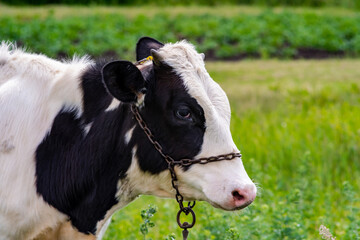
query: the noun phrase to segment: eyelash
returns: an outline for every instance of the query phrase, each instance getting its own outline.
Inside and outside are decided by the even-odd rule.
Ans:
[[[183,107],[185,108],[181,108],[177,109],[175,114],[178,118],[182,120],[191,121],[193,120],[191,116],[192,115],[190,109]],[[181,112],[182,111],[184,112]]]

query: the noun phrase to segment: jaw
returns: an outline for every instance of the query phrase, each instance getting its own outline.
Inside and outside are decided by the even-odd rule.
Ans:
[[[234,211],[242,209],[248,206],[253,201],[250,201],[240,206],[235,206],[231,201],[232,198],[227,195],[224,191],[230,188],[220,184],[203,181],[207,186],[204,187],[198,184],[201,181],[183,181],[183,171],[182,174],[178,174],[179,193],[184,197],[184,201],[205,201],[212,205],[213,207],[227,211]],[[130,182],[132,182],[132,188],[137,195],[143,194],[144,195],[151,195],[163,198],[175,199],[176,192],[171,183],[171,179],[168,169],[158,174],[154,175],[141,171],[141,177],[137,173],[135,181],[133,177]],[[177,174],[183,170],[176,169]],[[228,186],[232,186],[232,184],[228,184]],[[228,196],[226,197],[220,197],[222,196]]]
[[[193,200],[206,201],[216,208],[228,211],[235,211],[246,207],[254,200],[256,193],[256,188],[245,172],[240,158],[229,161],[214,162],[203,165],[197,164],[193,165],[188,169],[184,169],[178,166],[174,167],[178,180],[179,191],[185,200]],[[170,198],[174,199],[176,192],[171,183],[171,176],[168,168],[156,174],[152,174],[141,170],[138,164],[138,160],[136,156],[136,147],[133,148],[133,161],[127,173],[127,179],[131,189],[132,194],[140,195],[140,194],[157,196],[163,198]],[[246,187],[250,187],[252,194],[248,199],[246,196],[246,191],[242,192],[240,190]],[[243,199],[237,201],[234,192],[235,189],[237,193],[245,195]]]

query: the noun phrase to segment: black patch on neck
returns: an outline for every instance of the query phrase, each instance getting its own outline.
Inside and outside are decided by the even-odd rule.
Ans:
[[[84,74],[81,85],[84,95],[83,106],[84,110],[83,115],[78,118],[75,111],[61,110],[54,120],[51,130],[36,150],[36,185],[38,194],[42,196],[45,201],[69,217],[73,225],[81,232],[94,234],[97,222],[103,219],[107,211],[118,202],[116,195],[118,181],[125,177],[132,161],[132,150],[136,145],[140,168],[145,171],[155,174],[167,170],[167,163],[156,150],[137,123],[130,111],[130,105],[122,104],[112,111],[104,112],[113,99],[107,92],[102,82],[100,71],[103,65],[99,63],[89,68]],[[205,120],[203,110],[194,98],[188,94],[180,77],[175,74],[170,67],[163,65],[159,69],[155,69],[149,73],[146,85],[148,89],[145,100],[145,107],[141,109],[141,113],[146,122],[165,152],[176,160],[183,158],[192,158],[200,152],[205,130]],[[174,119],[174,110],[178,104],[187,104],[192,110],[196,119],[193,124],[184,124]],[[131,141],[126,145],[124,141],[126,132],[130,129],[136,124]],[[86,135],[83,130],[85,124],[93,125]]]
[[[93,118],[97,116],[109,106],[113,98],[113,97],[109,95],[101,79],[102,79],[101,73],[102,67],[107,63],[104,61],[100,61],[95,64],[90,66],[84,73],[82,77],[83,101],[84,112],[83,117],[85,123],[91,122]]]
[[[73,225],[81,232],[94,234],[97,222],[103,219],[107,211],[119,201],[115,198],[119,179],[124,178],[131,163],[133,145],[124,143],[124,135],[135,123],[130,114],[129,106],[125,105],[111,111],[105,112],[112,99],[103,88],[99,70],[102,65],[96,65],[89,68],[84,74],[82,83],[84,94],[84,113],[79,119],[75,111],[61,110],[54,120],[51,130],[36,150],[36,185],[38,194],[42,196],[45,201],[69,217]],[[92,123],[90,131],[85,135],[83,124]]]

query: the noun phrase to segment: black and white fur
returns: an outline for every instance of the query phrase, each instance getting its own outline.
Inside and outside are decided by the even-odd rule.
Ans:
[[[238,151],[232,140],[229,129],[230,115],[229,103],[224,92],[210,77],[205,69],[202,55],[197,53],[192,45],[184,41],[165,45],[153,39],[145,37],[139,40],[137,47],[137,60],[153,55],[154,61],[137,66],[128,61],[94,62],[85,57],[68,62],[59,62],[40,55],[26,53],[4,42],[0,47],[0,239],[101,239],[112,214],[142,194],[148,194],[164,197],[173,197],[174,193],[166,163],[148,140],[131,113],[129,104],[138,103],[143,117],[167,154],[176,159],[204,157]],[[176,169],[182,194],[188,199],[206,200],[216,207],[232,210],[246,206],[255,198],[256,188],[247,175],[240,159]]]

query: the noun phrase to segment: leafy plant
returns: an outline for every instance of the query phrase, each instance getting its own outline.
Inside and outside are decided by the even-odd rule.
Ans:
[[[44,19],[38,18],[30,19],[19,17],[0,17],[0,35],[2,40],[14,41],[36,52],[40,52],[50,56],[59,58],[70,57],[75,53],[80,55],[89,54],[96,57],[106,56],[111,58],[134,59],[133,53],[137,39],[144,35],[148,35],[159,39],[165,42],[186,39],[195,44],[199,50],[207,55],[207,59],[236,59],[245,57],[280,58],[298,58],[342,56],[360,56],[360,15],[340,16],[323,15],[311,13],[299,13],[288,11],[277,13],[269,9],[257,15],[250,15],[244,14],[233,17],[226,17],[208,14],[191,16],[165,14],[160,14],[150,17],[141,14],[131,19],[115,14],[66,17],[61,19],[54,18],[51,13]]]
[[[153,205],[149,205],[148,208],[145,209],[141,211],[141,217],[143,221],[143,222],[140,226],[140,231],[143,236],[143,239],[146,240],[146,236],[148,233],[150,228],[152,228],[156,225],[155,224],[151,219],[157,211],[157,207]],[[149,240],[151,240],[150,238]]]

